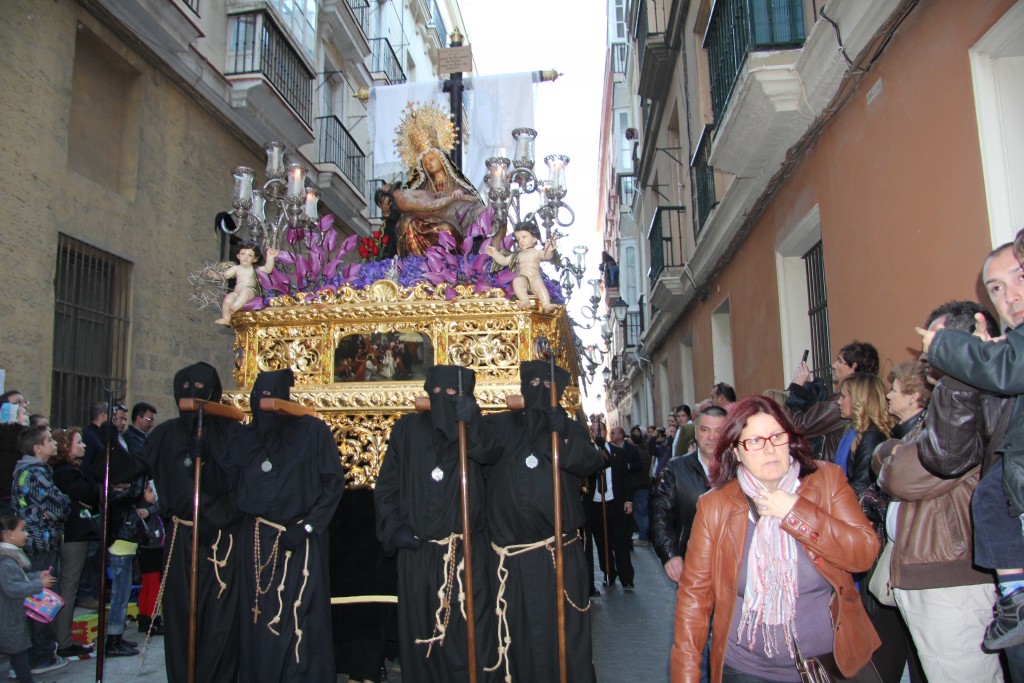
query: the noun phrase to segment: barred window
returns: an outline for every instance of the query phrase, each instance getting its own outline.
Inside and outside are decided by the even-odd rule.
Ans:
[[[832,377],[830,364],[832,359],[829,331],[827,295],[822,244],[819,240],[803,257],[806,269],[808,302],[808,313],[810,324],[812,349],[815,366],[812,370],[814,376],[823,380],[831,386]]]
[[[50,416],[51,424],[64,426],[85,424],[88,420],[88,409],[91,403],[104,399],[103,386],[116,385],[123,390],[126,377],[129,325],[131,262],[60,233],[59,237],[54,289],[55,293],[52,394]]]

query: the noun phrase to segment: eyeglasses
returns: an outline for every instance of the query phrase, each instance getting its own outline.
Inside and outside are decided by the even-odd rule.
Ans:
[[[790,436],[788,432],[782,431],[770,435],[766,437],[756,436],[736,442],[747,452],[763,450],[769,440],[773,446],[780,446],[790,443]]]
[[[147,422],[153,422],[153,418],[151,417],[144,416],[141,418]]]

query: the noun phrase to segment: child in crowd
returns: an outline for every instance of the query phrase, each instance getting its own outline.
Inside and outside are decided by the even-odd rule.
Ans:
[[[56,578],[50,575],[49,570],[38,572],[26,572],[31,563],[22,549],[25,545],[28,537],[24,522],[16,516],[5,516],[0,519],[0,655],[9,660],[20,683],[32,683],[34,679],[31,672],[29,649],[31,644],[27,620],[23,604],[24,599],[56,584]],[[6,661],[0,671],[0,680],[6,680],[8,675]]]

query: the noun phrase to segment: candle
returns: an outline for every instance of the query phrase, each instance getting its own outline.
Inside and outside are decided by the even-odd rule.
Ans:
[[[548,184],[554,192],[564,196],[566,190],[565,175],[564,171],[565,167],[569,162],[569,157],[564,155],[548,155],[544,160],[548,167],[549,171]]]
[[[302,201],[305,194],[304,183],[307,171],[305,167],[298,163],[294,163],[287,166],[287,196],[289,200],[297,202]]]
[[[253,181],[254,173],[253,169],[244,166],[240,166],[233,169],[234,185],[234,199],[241,205],[247,205],[251,199],[253,194]]]
[[[265,145],[264,149],[267,157],[266,174],[268,178],[279,178],[283,177],[285,172],[284,165],[284,157],[285,147],[282,143],[276,142],[270,142]]]
[[[255,190],[253,194],[252,204],[250,212],[253,217],[258,221],[261,222],[265,220],[265,208],[266,196],[262,190]]]
[[[534,145],[537,134],[536,130],[529,128],[516,128],[511,132],[516,144],[513,162],[516,168],[526,168],[532,171],[535,161]]]
[[[315,188],[309,188],[306,190],[305,201],[305,206],[304,211],[305,217],[315,222],[319,219],[317,206],[322,193],[321,191]]]

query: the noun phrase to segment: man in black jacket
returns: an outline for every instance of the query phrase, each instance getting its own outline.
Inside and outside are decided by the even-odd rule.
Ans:
[[[634,447],[625,441],[625,434],[622,427],[613,427],[610,432],[610,440],[604,444],[600,439],[597,444],[605,461],[602,469],[596,475],[591,487],[594,492],[591,517],[595,548],[599,557],[599,566],[605,575],[604,586],[613,586],[617,576],[626,592],[634,589],[634,571],[631,559],[631,515],[633,511],[633,493],[630,471],[630,462],[639,462],[639,456]],[[605,537],[605,520],[607,521],[608,559],[611,566],[606,566]]]
[[[714,457],[714,451],[727,417],[726,411],[718,406],[710,406],[699,415],[696,425],[695,436],[698,447],[691,453],[670,460],[663,473],[651,503],[652,513],[652,538],[656,552],[663,563],[666,573],[671,580],[677,582],[682,572],[687,544],[692,523],[696,512],[697,499],[710,488],[707,474]]]

